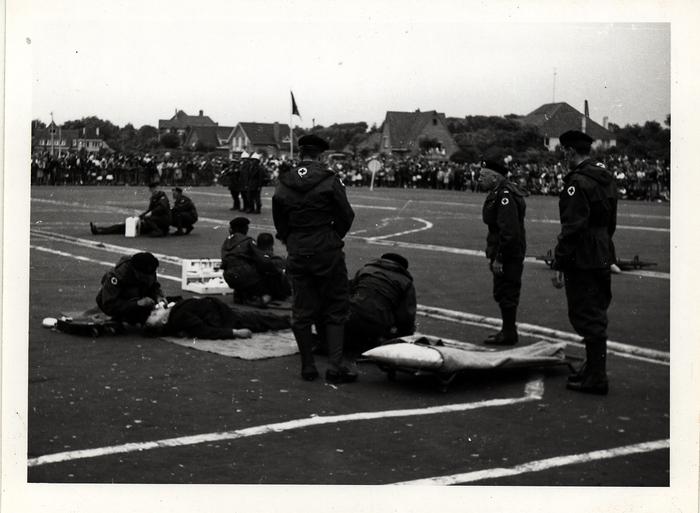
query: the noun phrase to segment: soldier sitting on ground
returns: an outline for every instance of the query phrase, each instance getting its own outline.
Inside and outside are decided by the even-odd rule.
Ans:
[[[285,258],[274,254],[274,237],[271,233],[263,232],[258,235],[257,240],[258,249],[264,253],[271,260],[275,267],[277,273],[268,273],[270,292],[273,300],[283,300],[288,299],[292,292],[290,283],[286,273],[287,262]]]
[[[97,304],[101,310],[115,320],[127,322],[133,324],[143,324],[148,317],[155,304],[161,302],[165,303],[165,297],[157,280],[156,272],[159,262],[151,253],[141,252],[130,256],[125,256],[120,259],[114,268],[103,275],[101,283],[101,288],[96,297]]]
[[[232,308],[219,299],[211,297],[199,298],[195,297],[182,300],[171,306],[165,305],[156,305],[151,312],[145,323],[146,327],[145,334],[153,336],[160,335],[186,336],[196,338],[211,339],[250,338],[252,333],[286,329],[290,327],[290,320],[288,316],[281,316],[265,312],[245,311]]]
[[[159,184],[155,182],[150,182],[149,189],[151,195],[148,207],[146,211],[139,215],[139,233],[142,235],[148,235],[156,237],[168,235],[169,227],[171,223],[171,217],[170,204],[167,196],[163,191],[159,190]],[[97,227],[94,223],[90,222],[90,228],[93,235],[112,234],[125,234],[126,230],[126,223],[121,223],[105,227]]]
[[[171,225],[177,229],[172,235],[185,235],[190,233],[193,229],[193,225],[198,219],[198,214],[195,206],[192,200],[188,197],[184,195],[180,187],[173,188],[173,206],[171,210]]]
[[[221,252],[221,268],[224,272],[223,276],[225,281],[234,291],[234,302],[259,307],[265,307],[272,299],[271,291],[266,276],[277,272],[274,264],[269,257],[258,248],[254,239],[247,235],[250,221],[244,217],[237,217],[230,222],[229,235],[222,245]]]

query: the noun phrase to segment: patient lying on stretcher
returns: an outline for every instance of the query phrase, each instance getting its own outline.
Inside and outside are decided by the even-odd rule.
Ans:
[[[166,306],[161,303],[155,306],[145,323],[144,333],[153,336],[165,335],[182,336],[205,339],[251,338],[252,333],[285,329],[290,328],[290,320],[288,316],[282,316],[272,313],[233,309],[222,301],[212,297],[199,298],[195,297],[183,300]]]

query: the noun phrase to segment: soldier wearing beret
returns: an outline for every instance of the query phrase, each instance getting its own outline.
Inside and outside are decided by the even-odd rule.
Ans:
[[[130,256],[122,257],[113,269],[104,274],[101,283],[101,288],[96,297],[97,304],[102,311],[116,320],[137,324],[141,324],[145,322],[155,304],[165,300],[155,272],[160,262],[151,253],[141,252]]]
[[[142,235],[149,235],[155,237],[164,236],[168,234],[171,221],[171,213],[169,200],[165,192],[161,191],[157,182],[151,182],[148,187],[151,194],[148,207],[146,211],[139,215],[140,222],[139,227],[139,233]],[[126,229],[126,223],[121,223],[105,227],[99,227],[91,222],[90,227],[92,235],[113,234],[124,234]]]
[[[586,350],[586,359],[581,369],[568,378],[567,388],[577,391],[598,394],[608,394],[608,384],[606,369],[608,309],[612,297],[610,266],[615,263],[615,251],[612,239],[616,227],[617,195],[614,177],[602,164],[594,162],[588,157],[593,139],[583,132],[573,130],[564,133],[559,137],[561,145],[564,149],[570,171],[564,178],[564,186],[560,196],[559,206],[561,229],[556,246],[553,267],[557,272],[554,283],[557,288],[565,285],[569,319],[576,332],[583,337]]]
[[[221,249],[221,264],[224,280],[234,291],[234,301],[240,303],[260,307],[264,307],[272,300],[269,276],[276,275],[277,270],[274,264],[267,255],[258,248],[254,239],[248,235],[249,219],[245,217],[236,217],[230,222],[229,235],[223,243]]]
[[[172,235],[179,235],[188,234],[193,230],[193,226],[198,219],[198,215],[197,210],[192,200],[183,194],[183,190],[179,187],[176,187],[172,190],[173,194],[173,206],[171,210],[171,225],[177,229]]]
[[[323,329],[328,346],[329,364],[326,374],[327,381],[334,383],[352,382],[358,375],[343,362],[344,324],[349,314],[349,291],[343,239],[352,225],[354,213],[347,199],[345,188],[339,178],[319,161],[321,154],[330,147],[326,141],[316,135],[306,135],[299,139],[301,163],[281,176],[273,197],[273,219],[278,237],[287,247],[288,256],[287,271],[291,278],[293,291],[292,327],[301,356],[301,374],[303,379],[312,380],[318,377],[313,354],[314,339],[312,333],[312,324]]]
[[[487,161],[482,164],[479,180],[482,189],[489,191],[483,206],[482,215],[483,221],[488,227],[486,255],[493,278],[493,296],[501,311],[502,323],[501,331],[485,340],[486,345],[515,345],[518,341],[516,320],[521,288],[521,280],[526,247],[526,237],[524,223],[526,207],[524,198],[526,194],[516,185],[506,178],[508,171],[503,165],[497,162]]]

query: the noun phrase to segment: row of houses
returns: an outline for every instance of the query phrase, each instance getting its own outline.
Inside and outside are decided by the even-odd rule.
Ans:
[[[200,110],[198,115],[189,115],[177,109],[173,117],[159,120],[158,129],[160,137],[170,134],[177,136],[180,146],[188,149],[205,148],[228,151],[232,155],[257,152],[276,157],[289,156],[291,131],[289,124],[277,123],[240,122],[235,126],[221,126]],[[387,111],[381,130],[370,135],[357,149],[366,148],[386,155],[407,156],[422,153],[438,160],[448,159],[459,149],[447,126],[445,115],[436,111],[424,111],[417,110],[413,112]],[[582,130],[593,138],[595,148],[608,148],[616,145],[615,136],[605,127],[591,120],[586,101],[583,114],[565,102],[545,104],[519,119],[520,123],[535,126],[542,139],[543,145],[553,152],[559,144],[558,135],[570,129]],[[99,137],[99,130],[62,130],[51,123],[47,129],[37,131],[34,137],[37,149],[76,149],[84,148],[91,153],[107,147]]]

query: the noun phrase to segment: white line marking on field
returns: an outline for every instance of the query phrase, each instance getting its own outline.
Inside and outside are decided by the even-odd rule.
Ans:
[[[670,448],[669,439],[665,439],[601,450],[584,453],[560,456],[534,461],[508,468],[494,468],[458,474],[450,475],[393,483],[395,485],[453,485],[473,482],[547,470],[564,466],[588,463],[595,461],[645,453]]]
[[[27,463],[29,467],[80,459],[170,447],[178,447],[258,436],[271,433],[277,433],[316,426],[358,421],[452,413],[491,407],[507,406],[521,403],[541,400],[544,387],[541,377],[526,384],[524,394],[520,397],[495,399],[464,403],[451,404],[422,408],[361,412],[329,416],[314,416],[282,422],[251,427],[232,431],[208,433],[147,442],[129,443],[90,449],[60,452],[29,459]]]
[[[421,218],[412,217],[411,219],[425,225],[419,228],[418,228],[395,233],[379,236],[372,237],[368,237],[366,240],[371,243],[372,242],[385,239],[404,235],[423,231],[431,229],[433,227],[433,223]]]
[[[418,305],[417,313],[426,317],[465,323],[493,329],[500,329],[501,323],[500,319],[424,305]],[[670,353],[668,352],[645,348],[614,341],[607,341],[609,352],[620,356],[641,357],[649,361],[666,365],[670,365]],[[582,337],[576,334],[526,323],[517,323],[518,334],[545,338],[562,342],[572,343],[581,346]]]
[[[417,313],[426,317],[493,329],[500,329],[501,320],[480,315],[424,305],[418,305]],[[644,348],[613,341],[608,341],[608,349],[611,354],[644,361],[669,365],[671,355],[667,352]],[[524,335],[539,337],[549,341],[566,342],[581,347],[581,337],[573,333],[553,329],[525,323],[518,323],[518,332]],[[94,248],[120,254],[130,254],[137,250],[131,248],[106,244],[90,240],[32,230],[33,234],[45,240],[57,240],[61,242]],[[114,262],[107,262],[35,245],[29,245],[33,249],[83,261],[95,263],[110,267],[114,266]],[[182,258],[155,253],[157,258],[171,264],[181,266]],[[159,273],[159,277],[172,281],[181,282],[181,276],[172,276]]]

